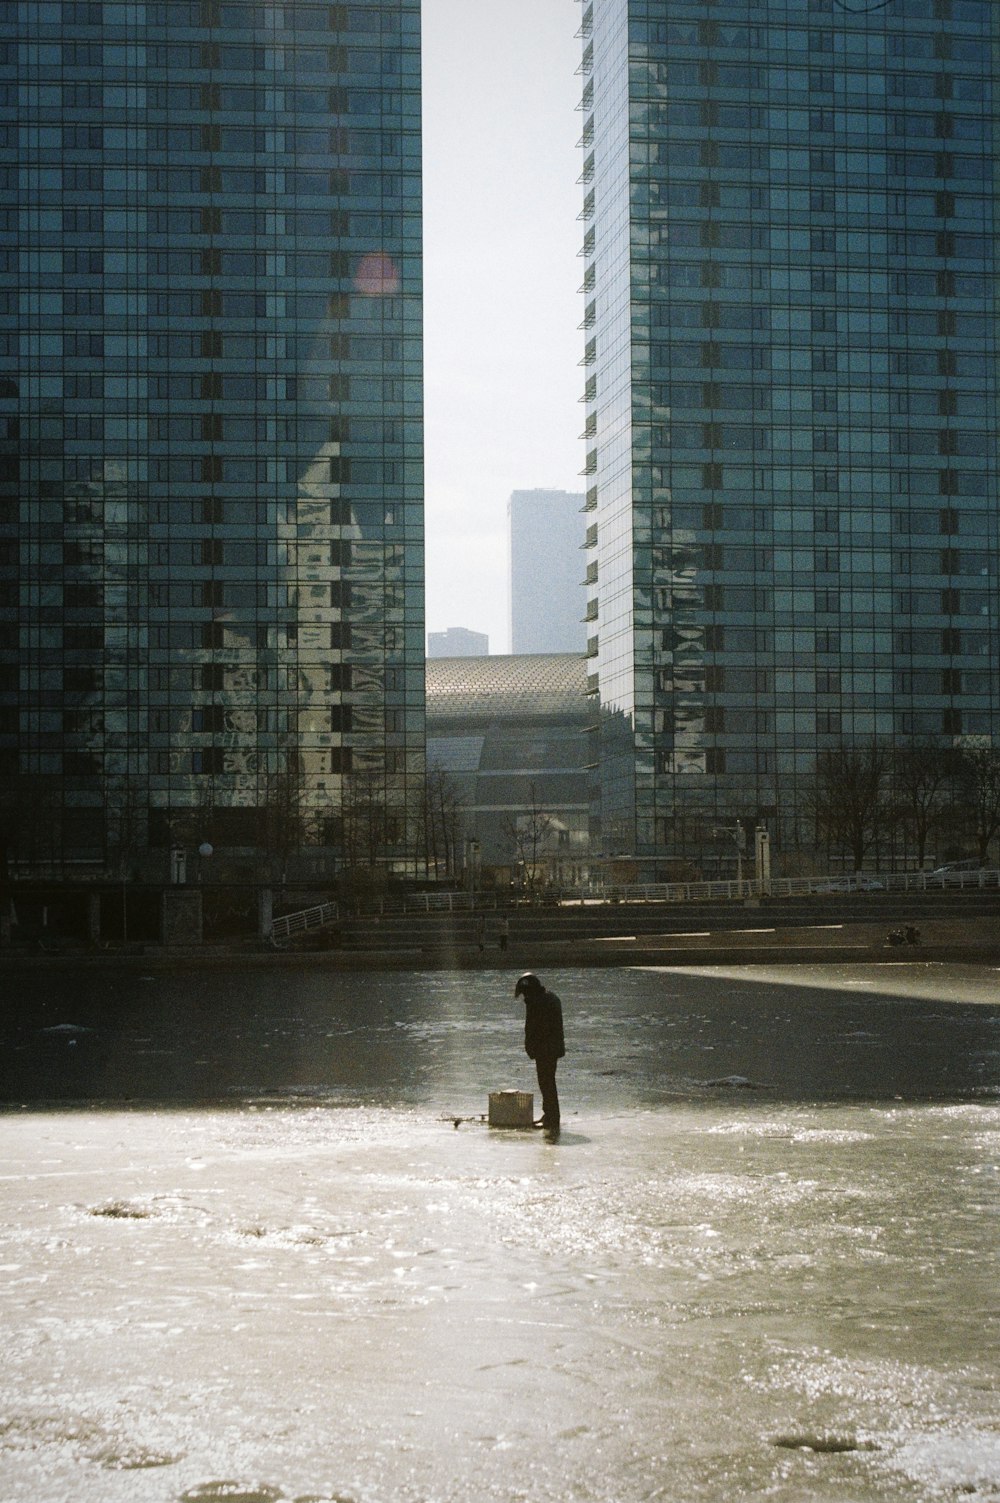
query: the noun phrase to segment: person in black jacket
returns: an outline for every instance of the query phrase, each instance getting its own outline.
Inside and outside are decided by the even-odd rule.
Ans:
[[[565,1053],[562,1009],[559,997],[545,988],[535,974],[529,972],[520,977],[515,986],[515,997],[523,997],[525,1004],[525,1052],[535,1063],[543,1110],[541,1126],[554,1131],[559,1130],[560,1109],[556,1083],[557,1062]]]

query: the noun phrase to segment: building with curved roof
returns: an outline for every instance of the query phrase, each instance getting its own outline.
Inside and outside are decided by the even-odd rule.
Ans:
[[[458,656],[427,663],[428,714],[437,719],[476,718],[560,717],[586,720],[586,674],[584,658],[578,654],[533,654],[468,658]]]
[[[428,766],[443,771],[458,805],[467,862],[473,859],[477,842],[479,864],[524,877],[524,865],[544,869],[546,876],[557,876],[568,864],[577,864],[586,854],[590,800],[589,743],[585,659],[575,654],[533,654],[428,660],[426,672]]]

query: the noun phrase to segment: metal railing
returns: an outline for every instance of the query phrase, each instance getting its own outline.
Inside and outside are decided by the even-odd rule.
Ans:
[[[770,897],[802,897],[851,893],[930,892],[949,890],[997,888],[1000,883],[1000,873],[995,869],[984,869],[979,871],[925,872],[772,878],[765,883],[752,879],[722,881],[625,885],[609,885],[590,894],[593,900],[619,902],[675,902]]]
[[[633,884],[610,884],[579,889],[544,890],[531,898],[526,895],[505,900],[513,905],[552,904],[566,905],[730,901],[767,897],[788,898],[856,893],[927,892],[997,888],[1000,884],[1000,871],[994,868],[971,871],[927,872],[816,876],[789,878],[772,877],[766,884],[755,879]],[[464,912],[497,907],[504,899],[493,894],[448,891],[412,893],[405,898],[405,912]]]
[[[276,946],[286,943],[292,936],[324,927],[336,921],[338,914],[338,904],[328,902],[273,919],[269,938],[272,944]]]
[[[406,894],[404,906],[405,912],[441,912],[470,911],[486,908],[495,908],[498,902],[493,895],[471,894],[465,891],[447,891],[437,892],[428,891]]]

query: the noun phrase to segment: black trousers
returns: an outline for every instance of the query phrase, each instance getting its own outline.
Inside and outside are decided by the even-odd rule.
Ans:
[[[542,1110],[543,1120],[547,1126],[558,1126],[560,1119],[560,1109],[556,1083],[557,1056],[538,1056],[535,1061],[537,1077],[542,1099]]]

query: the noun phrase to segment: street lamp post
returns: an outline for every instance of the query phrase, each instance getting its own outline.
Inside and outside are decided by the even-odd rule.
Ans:
[[[714,834],[727,834],[733,837],[736,848],[737,878],[737,897],[743,897],[743,854],[745,847],[745,832],[742,822],[738,820],[734,827],[714,827]]]
[[[762,894],[770,895],[770,852],[769,833],[764,825],[759,825],[755,831],[755,861],[756,875]]]
[[[480,853],[480,844],[477,838],[471,837],[467,843],[467,866],[469,891],[473,906],[475,902],[477,871]]]

